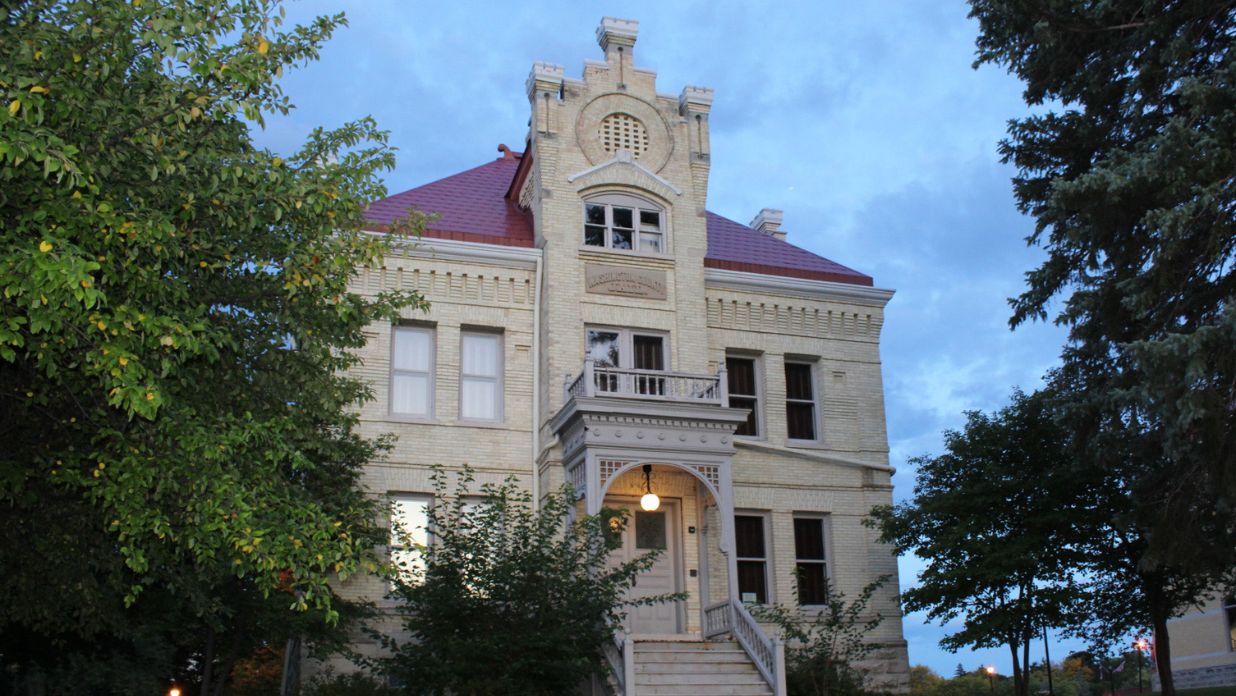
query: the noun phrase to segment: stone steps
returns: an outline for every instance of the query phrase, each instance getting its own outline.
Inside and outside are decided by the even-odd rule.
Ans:
[[[665,641],[645,640],[636,642],[634,648],[635,676],[634,693],[638,696],[771,696],[772,692],[744,651],[734,641]]]

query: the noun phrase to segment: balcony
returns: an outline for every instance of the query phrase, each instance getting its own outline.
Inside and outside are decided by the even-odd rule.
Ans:
[[[586,360],[583,372],[573,379],[568,379],[565,388],[565,401],[575,397],[607,397],[642,400],[716,405],[725,406],[728,398],[727,389],[728,385],[724,367],[715,375],[703,375],[650,370],[598,366],[591,360]]]

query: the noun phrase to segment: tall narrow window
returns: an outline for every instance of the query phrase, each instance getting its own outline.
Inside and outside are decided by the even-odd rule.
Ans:
[[[460,369],[460,415],[462,419],[495,421],[501,419],[502,385],[502,362],[501,335],[496,333],[466,331],[462,333]]]
[[[434,329],[425,327],[397,326],[393,331],[390,410],[393,414],[421,418],[432,417],[433,405]]]
[[[589,199],[584,205],[584,245],[589,246],[658,254],[664,251],[664,215],[659,207],[639,198],[618,194],[609,194]]]
[[[747,420],[734,431],[736,435],[759,436],[759,398],[756,374],[756,362],[754,358],[727,356],[726,367],[728,379],[729,407],[750,409]]]
[[[424,554],[427,548],[429,539],[428,520],[430,497],[425,495],[397,494],[392,496],[390,515],[390,559],[401,579],[406,582],[414,581],[422,575],[425,568]]]
[[[738,585],[740,600],[747,603],[756,603],[763,604],[768,602],[767,584],[767,558],[764,517],[753,515],[735,515],[735,542],[738,577]]]
[[[795,550],[799,603],[803,605],[818,605],[828,603],[828,583],[825,535],[825,519],[821,517],[795,517],[794,522]]]
[[[807,363],[785,362],[786,395],[786,412],[787,432],[789,439],[804,440],[816,440],[816,406],[811,364]]]

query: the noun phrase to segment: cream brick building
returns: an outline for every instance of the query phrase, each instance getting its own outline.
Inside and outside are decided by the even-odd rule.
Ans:
[[[638,583],[637,592],[683,591],[689,599],[637,612],[611,651],[618,691],[668,693],[658,680],[702,646],[736,663],[729,671],[744,676],[733,684],[695,684],[696,693],[780,693],[780,645],[746,611],[751,602],[820,603],[824,582],[851,597],[879,576],[892,575],[874,606],[886,619],[868,638],[882,647],[871,667],[887,687],[905,688],[908,668],[898,605],[895,557],[862,522],[873,506],[892,502],[879,346],[884,307],[893,292],[874,288],[872,278],[787,243],[779,210],[764,209],[748,227],[708,212],[710,89],[687,86],[675,95],[657,92],[656,75],[634,61],[638,22],[605,18],[596,32],[604,59],[585,61],[582,79],[567,77],[562,66],[536,63],[526,83],[531,112],[526,147],[470,170],[376,202],[369,213],[378,232],[412,208],[436,215],[424,236],[357,280],[361,292],[416,288],[433,304],[428,313],[411,313],[398,326],[372,325],[361,372],[378,394],[362,413],[365,434],[395,433],[399,440],[387,459],[370,465],[365,482],[377,495],[391,495],[404,522],[416,528],[431,500],[430,466],[475,469],[479,484],[514,476],[538,497],[569,483],[583,512],[623,506],[633,514],[624,553],[664,547],[663,560]],[[376,581],[352,582],[345,591],[377,599],[384,590]],[[647,513],[637,505],[649,488],[660,497],[660,508]]]
[[[1185,689],[1236,685],[1236,592],[1229,591],[1210,596],[1198,607],[1175,619],[1169,621],[1167,626],[1170,639],[1173,680],[1177,689]],[[1152,679],[1153,688],[1158,689],[1157,674]]]

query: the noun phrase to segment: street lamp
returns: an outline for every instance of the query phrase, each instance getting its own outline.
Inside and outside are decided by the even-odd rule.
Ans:
[[[178,687],[174,686],[169,689],[168,696],[181,696],[181,691]]]
[[[1139,693],[1143,693],[1142,663],[1143,653],[1149,646],[1148,640],[1140,637],[1134,641],[1134,647],[1136,648],[1138,656],[1138,675]]]
[[[992,695],[994,696],[994,677],[997,671],[994,665],[987,665],[984,669],[989,679],[989,686],[991,690]]]

